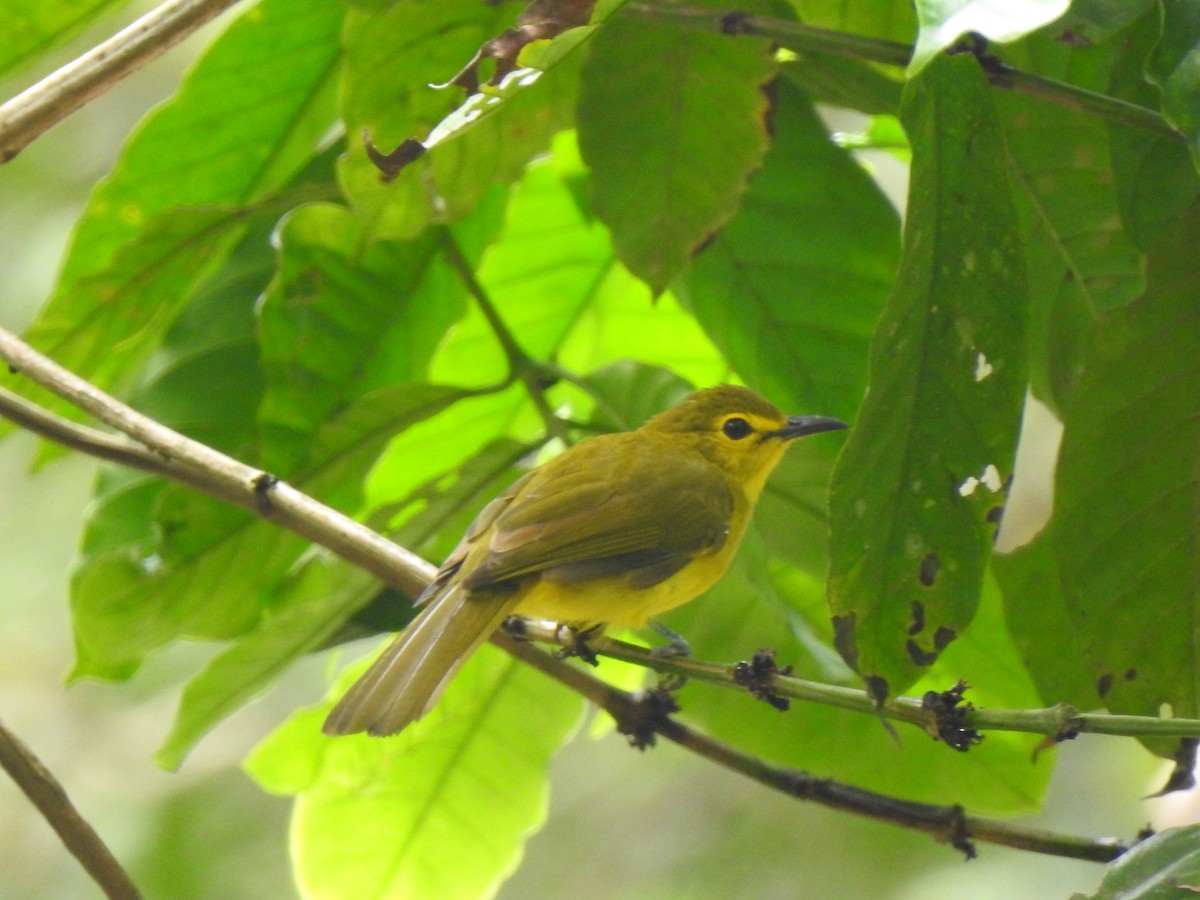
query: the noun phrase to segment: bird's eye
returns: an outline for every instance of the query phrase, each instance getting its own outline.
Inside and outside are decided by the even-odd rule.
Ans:
[[[725,436],[733,440],[740,440],[752,433],[753,429],[749,422],[743,418],[734,416],[728,419],[722,424],[722,431]]]

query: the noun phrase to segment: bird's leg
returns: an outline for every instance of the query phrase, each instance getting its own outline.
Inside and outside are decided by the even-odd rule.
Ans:
[[[656,620],[652,620],[648,623],[653,630],[668,641],[667,645],[654,648],[651,652],[654,657],[676,657],[687,658],[691,656],[690,644],[683,636]]]
[[[649,624],[654,631],[669,641],[667,645],[651,649],[651,658],[658,659],[688,658],[691,654],[689,643],[683,636],[656,620],[651,620]],[[661,676],[656,689],[663,692],[675,692],[682,688],[687,682],[686,676],[679,674],[666,674]]]

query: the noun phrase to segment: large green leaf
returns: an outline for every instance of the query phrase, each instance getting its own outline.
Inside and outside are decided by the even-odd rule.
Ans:
[[[1148,838],[1109,866],[1097,892],[1088,896],[1089,900],[1178,900],[1196,892],[1194,887],[1200,880],[1200,852],[1197,848],[1200,840],[1200,826],[1192,825],[1167,829]]]
[[[551,757],[580,721],[581,702],[540,674],[486,645],[464,666],[434,711],[396,737],[382,739],[361,735],[331,739],[320,734],[320,722],[329,706],[298,714],[256,749],[246,766],[267,790],[297,795],[291,842],[298,880],[305,895],[328,898],[401,897],[471,898],[491,895],[520,860],[524,839],[545,821],[547,800],[546,770]]]
[[[50,49],[61,44],[104,13],[124,5],[125,0],[9,0],[0,6],[0,32],[6,36],[0,47],[0,76],[19,68]]]
[[[570,56],[470,130],[443,144],[385,184],[359,136],[366,132],[374,144],[386,151],[408,139],[422,139],[463,100],[459,88],[432,89],[429,82],[448,81],[469,61],[482,44],[511,24],[512,7],[481,4],[472,0],[397,3],[384,10],[354,9],[348,16],[344,36],[346,63],[343,93],[345,122],[353,140],[338,173],[342,186],[372,236],[410,238],[431,223],[453,221],[468,213],[490,187],[516,179],[530,158],[545,148],[554,132],[567,125],[573,106],[579,61]]]
[[[224,639],[244,634],[259,622],[279,582],[305,547],[305,542],[265,520],[173,486],[162,493],[157,514],[164,539],[156,546],[137,545],[108,548],[87,559],[73,577],[72,596],[78,652],[74,676],[129,677],[147,654],[170,639],[183,636]],[[464,398],[457,389],[415,384],[397,386],[364,397],[317,431],[307,458],[291,483],[341,510],[353,511],[359,503],[361,479],[391,437]]]
[[[852,418],[864,393],[868,342],[894,277],[899,254],[899,221],[894,209],[850,154],[834,146],[808,100],[784,78],[777,82],[773,145],[761,171],[754,176],[739,213],[698,256],[681,287],[690,308],[715,344],[746,381],[794,413],[815,413]]]
[[[297,657],[321,647],[356,609],[362,606],[379,589],[375,578],[340,561],[333,561],[314,555],[304,561],[275,594],[274,602],[258,626],[217,656],[185,686],[173,727],[156,757],[161,766],[176,770],[192,747],[215,725],[270,686]]]
[[[1200,238],[1200,211],[1194,208],[1149,253],[1147,292],[1141,300],[1112,314],[1098,329],[1074,402],[1067,414],[1057,478],[1054,544],[1074,640],[1086,647],[1104,703],[1116,712],[1156,715],[1165,702],[1180,716],[1195,716],[1200,708],[1200,648],[1193,622],[1200,604],[1195,575],[1200,545],[1200,449],[1200,373],[1194,352],[1200,341],[1200,314],[1195,303],[1200,281],[1193,254]]]
[[[1097,709],[1103,705],[1097,686],[1095,667],[1090,663],[1086,638],[1077,631],[1064,596],[1061,577],[1054,551],[1055,542],[1054,525],[1050,524],[1030,543],[1011,552],[997,554],[992,561],[997,580],[1003,592],[1005,617],[1025,665],[1043,698],[1050,702],[1071,704],[1082,710]]]
[[[1031,300],[1031,379],[1038,398],[1061,410],[1080,371],[1092,326],[1104,312],[1134,300],[1144,288],[1143,258],[1126,233],[1120,219],[1110,153],[1110,129],[1093,116],[1065,110],[1013,92],[997,92],[997,107],[1003,122],[1011,174],[1026,239]],[[1110,48],[1081,52],[1040,37],[1021,43],[1010,55],[1013,64],[1099,91],[1105,89],[1112,55]]]
[[[1147,63],[1147,74],[1162,91],[1161,107],[1165,119],[1185,136],[1191,150],[1194,163],[1200,164],[1200,88],[1200,9],[1193,3],[1182,0],[1165,0],[1162,4],[1162,24],[1161,37],[1155,51]]]
[[[1172,134],[1129,127],[1113,127],[1111,131],[1113,171],[1123,223],[1132,242],[1142,250],[1148,249],[1156,239],[1200,194],[1200,178],[1187,145]],[[1154,9],[1123,34],[1108,91],[1112,96],[1149,108],[1158,108],[1162,101],[1161,93],[1146,78],[1147,62],[1160,38],[1161,28],[1158,11]]]
[[[857,0],[853,3],[848,3],[843,0],[788,0],[789,4],[797,10],[800,20],[808,24],[826,28],[911,44],[916,36],[917,20],[912,3],[898,3],[893,0]]]
[[[334,120],[331,85],[338,58],[336,38],[343,10],[322,0],[266,0],[229,28],[189,75],[176,98],[152,114],[131,139],[111,175],[96,189],[76,230],[54,298],[29,330],[29,340],[42,351],[102,388],[124,389],[191,295],[191,291],[233,245],[247,214],[241,209],[285,185],[309,160],[317,142]],[[270,47],[270,74],[263,70],[263,48]]]
[[[476,275],[502,320],[517,338],[523,351],[539,361],[551,358],[605,282],[615,262],[605,229],[580,208],[550,160],[532,164],[512,194],[502,231],[484,255]],[[507,376],[509,365],[489,322],[475,304],[441,345],[430,369],[433,379],[461,384],[490,384]]]
[[[444,330],[462,313],[465,290],[460,280],[446,277],[439,265],[443,233],[430,233],[411,242],[364,240],[360,224],[343,206],[316,204],[298,208],[279,228],[280,269],[258,310],[267,389],[259,414],[263,444],[263,465],[285,478],[305,455],[308,439],[325,419],[374,386],[421,379]]]
[[[910,685],[965,628],[974,615],[1006,483],[1010,477],[1025,388],[1025,324],[1027,301],[1023,254],[1004,161],[1003,140],[995,118],[988,85],[972,59],[950,58],[931,64],[905,95],[904,122],[913,146],[913,169],[901,272],[872,344],[869,395],[836,467],[832,497],[833,540],[829,595],[838,630],[838,648],[880,700]]]
[[[686,265],[691,254],[736,211],[749,174],[758,167],[767,148],[765,84],[776,68],[767,42],[738,40],[700,30],[617,19],[607,24],[591,43],[580,92],[578,123],[581,151],[592,171],[594,208],[611,230],[619,258],[657,294],[665,290]]]

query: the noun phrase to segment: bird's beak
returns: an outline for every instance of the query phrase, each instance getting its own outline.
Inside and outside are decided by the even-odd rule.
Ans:
[[[819,416],[790,416],[787,420],[787,425],[770,433],[774,436],[786,441],[809,435],[845,429],[848,427],[846,423],[834,418]]]

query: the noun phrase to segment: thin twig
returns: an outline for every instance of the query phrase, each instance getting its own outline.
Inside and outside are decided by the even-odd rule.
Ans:
[[[117,900],[137,900],[142,896],[128,875],[96,832],[72,804],[63,787],[24,743],[0,722],[0,764],[60,837],[63,843],[110,899]]]
[[[478,280],[471,265],[452,234],[444,228],[442,234],[443,250],[447,261],[464,285],[488,323],[504,354],[508,365],[510,379],[521,381],[539,413],[550,436],[569,444],[568,426],[550,407],[544,394],[548,385],[547,372],[525,352],[503,320],[483,285]]]
[[[787,20],[749,14],[739,11],[650,2],[631,2],[622,7],[622,14],[653,21],[717,31],[724,34],[768,38],[791,50],[814,52],[905,68],[911,60],[911,48],[905,44],[811,26]],[[1014,90],[1066,108],[1088,112],[1114,123],[1151,131],[1182,140],[1183,136],[1173,128],[1154,110],[1070,84],[1019,70],[997,62],[982,67],[992,85]]]
[[[103,93],[132,72],[145,65],[233,5],[238,0],[168,0],[120,32],[0,106],[0,164],[9,161],[31,142],[86,103]]]
[[[971,708],[963,710],[963,724],[974,729],[1038,734],[1057,739],[1087,733],[1127,737],[1200,737],[1200,719],[1170,718],[1081,712],[1066,703],[1046,708],[1021,710]],[[879,709],[865,690],[810,681],[776,673],[765,690],[775,696],[809,702],[911,724],[931,735],[938,735],[938,713],[916,698],[896,696]],[[605,636],[588,637],[588,648],[597,654],[647,668],[665,675],[674,675],[740,691],[748,689],[736,679],[732,666],[655,653],[649,649]],[[522,636],[530,640],[569,648],[575,645],[572,633],[553,624],[531,621],[522,625]]]
[[[416,596],[433,575],[434,568],[424,560],[354,520],[322,504],[261,469],[249,466],[144,416],[45,357],[4,329],[0,329],[0,353],[12,371],[22,374],[144,446],[164,461],[160,474],[238,506],[293,531],[410,595]],[[78,439],[74,431],[64,432],[64,444]],[[0,406],[0,415],[8,415],[9,409]],[[44,434],[54,440],[60,439],[52,434]]]
[[[1056,833],[1011,822],[967,814],[959,805],[942,806],[906,801],[793,769],[780,768],[694,730],[667,716],[658,716],[649,723],[654,732],[704,758],[790,796],[840,810],[924,832],[973,856],[971,842],[977,840],[1054,856],[1099,862],[1109,862],[1128,850],[1131,844],[1115,839],[1096,839]],[[638,697],[599,681],[576,667],[563,667],[543,651],[508,635],[498,634],[492,642],[589,699],[612,716],[620,726],[629,722],[647,723],[646,712]]]

